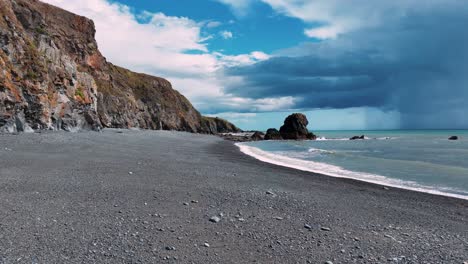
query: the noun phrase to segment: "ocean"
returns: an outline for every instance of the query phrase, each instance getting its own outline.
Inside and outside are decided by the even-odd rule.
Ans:
[[[263,141],[242,143],[238,144],[242,152],[263,161],[297,169],[314,172],[336,177],[348,178],[390,186],[442,195],[468,199],[468,130],[392,130],[390,131],[316,131],[315,134],[319,135],[319,139],[315,141]],[[366,135],[366,140],[349,140],[349,138],[358,135]],[[449,136],[457,135],[460,139],[456,141],[448,141]]]

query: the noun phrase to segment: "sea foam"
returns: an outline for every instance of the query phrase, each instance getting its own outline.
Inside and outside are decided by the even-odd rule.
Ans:
[[[237,143],[236,146],[240,147],[240,151],[261,161],[285,167],[287,167],[303,171],[316,173],[334,177],[352,179],[386,186],[427,193],[451,197],[468,200],[468,195],[451,193],[450,191],[457,192],[461,191],[451,188],[447,188],[443,187],[437,188],[430,186],[421,185],[413,181],[406,181],[390,178],[380,175],[361,172],[350,171],[338,166],[328,164],[319,162],[298,159],[272,153],[265,151],[255,147],[249,146],[244,143]]]

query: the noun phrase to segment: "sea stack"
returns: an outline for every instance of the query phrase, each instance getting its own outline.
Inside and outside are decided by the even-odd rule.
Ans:
[[[290,140],[303,140],[308,139],[315,140],[316,136],[308,131],[307,126],[309,123],[306,116],[300,113],[294,113],[286,118],[283,125],[280,129],[280,134],[283,139]]]
[[[259,131],[256,131],[251,137],[250,139],[254,141],[259,141],[264,140],[265,134]]]
[[[281,140],[283,139],[280,133],[277,129],[273,128],[269,128],[271,129],[268,129],[264,138],[266,140]]]

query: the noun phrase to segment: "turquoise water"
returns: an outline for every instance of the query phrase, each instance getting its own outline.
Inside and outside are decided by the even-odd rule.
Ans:
[[[251,155],[268,162],[331,175],[350,178],[416,190],[459,197],[468,199],[468,130],[417,130],[405,131],[316,131],[320,138],[316,141],[267,141],[244,143],[244,151]],[[367,140],[360,140],[352,141],[347,139],[355,135],[365,135]],[[457,141],[449,141],[448,136],[456,135],[461,138]]]

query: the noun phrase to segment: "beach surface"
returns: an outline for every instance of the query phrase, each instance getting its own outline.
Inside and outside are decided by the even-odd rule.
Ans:
[[[295,170],[261,162],[244,154],[231,142],[212,136],[164,131],[108,130],[101,133],[93,132],[72,133],[48,132],[38,134],[0,135],[0,263],[314,263],[464,263],[468,261],[468,201],[464,200],[404,190]]]

